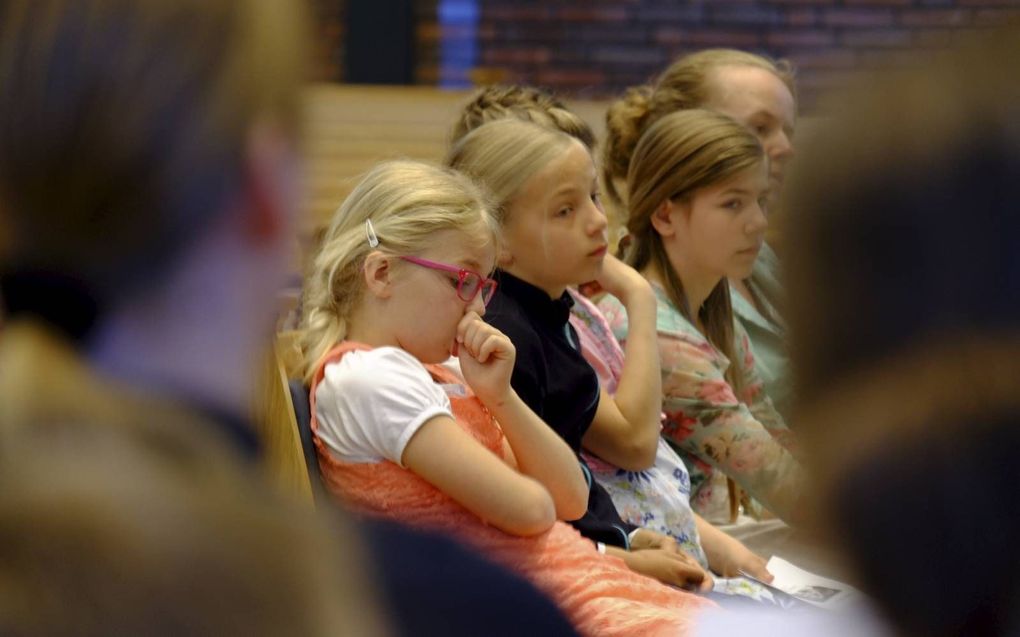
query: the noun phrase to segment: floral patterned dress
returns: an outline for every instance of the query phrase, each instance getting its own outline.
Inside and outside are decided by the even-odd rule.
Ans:
[[[746,513],[758,517],[765,514],[763,508],[788,521],[796,511],[803,487],[803,469],[796,458],[793,436],[765,393],[757,373],[747,334],[739,322],[734,322],[735,350],[745,378],[743,391],[737,396],[724,376],[731,362],[675,308],[660,285],[653,284],[657,300],[657,328],[662,369],[664,425],[663,434],[679,453],[690,472],[693,509],[712,523],[731,523],[732,498],[739,497]],[[619,341],[625,341],[628,330],[626,311],[618,299],[607,295],[598,304]],[[732,489],[727,477],[740,489]]]
[[[660,438],[653,467],[640,471],[627,471],[588,453],[582,453],[596,481],[608,491],[623,520],[673,537],[682,549],[697,560],[704,568],[708,568],[708,561],[701,544],[690,502],[691,480],[683,461],[664,439]],[[615,393],[623,367],[624,353],[603,315],[593,303],[576,291],[569,290],[575,302],[569,319],[579,336],[583,355],[596,371],[601,385],[610,394]]]

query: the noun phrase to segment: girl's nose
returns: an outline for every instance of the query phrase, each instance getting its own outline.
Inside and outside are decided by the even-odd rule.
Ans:
[[[751,217],[748,221],[745,230],[748,234],[754,234],[764,232],[768,225],[768,219],[767,214],[762,203],[755,202],[751,213]]]
[[[785,131],[780,130],[772,139],[767,152],[770,158],[774,161],[783,161],[790,158],[794,155],[794,149],[791,140]]]
[[[467,306],[467,311],[473,311],[477,313],[480,317],[485,315],[485,305],[482,298],[482,294],[480,291],[472,300]]]
[[[592,203],[590,209],[589,233],[593,235],[595,234],[604,232],[608,226],[608,220],[604,211],[599,207]]]

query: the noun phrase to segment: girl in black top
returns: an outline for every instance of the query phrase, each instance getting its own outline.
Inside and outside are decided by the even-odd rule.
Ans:
[[[456,142],[447,161],[487,187],[495,196],[503,232],[498,274],[500,289],[484,318],[512,338],[518,353],[511,383],[521,398],[578,452],[582,446],[625,469],[638,470],[652,465],[658,433],[660,387],[655,330],[655,300],[650,285],[635,271],[607,254],[607,221],[598,198],[596,170],[590,152],[582,143],[566,134],[515,118],[486,123]],[[571,301],[565,288],[595,279],[626,304],[632,332],[637,324],[639,337],[628,339],[627,358],[636,364],[630,390],[611,396],[600,388],[595,373],[582,356],[577,335],[567,322]],[[694,560],[678,549],[671,538],[622,522],[607,492],[590,479],[589,512],[575,524],[580,531],[626,561],[632,569],[678,586],[708,585],[711,580]],[[641,444],[648,437],[653,444]]]

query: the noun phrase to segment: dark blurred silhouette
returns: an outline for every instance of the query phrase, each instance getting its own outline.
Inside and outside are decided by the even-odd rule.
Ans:
[[[800,405],[798,417],[818,480],[817,512],[850,561],[863,588],[873,596],[898,633],[910,635],[1020,635],[1020,544],[1014,539],[1020,522],[1020,503],[1014,492],[1020,480],[1020,265],[1020,127],[1020,78],[1012,66],[1020,56],[1020,30],[989,31],[957,50],[855,84],[828,104],[834,117],[804,150],[791,194],[787,262],[791,327]]]

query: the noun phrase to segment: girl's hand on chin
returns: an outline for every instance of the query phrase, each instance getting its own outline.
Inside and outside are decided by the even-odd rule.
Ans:
[[[611,254],[607,254],[604,259],[601,271],[597,281],[605,291],[619,299],[625,304],[635,296],[642,296],[654,299],[654,295],[651,286],[645,278],[633,268]]]
[[[460,321],[457,328],[457,354],[465,380],[479,398],[488,406],[502,404],[511,390],[510,383],[516,352],[509,338],[495,327],[484,322],[476,312],[468,312]]]

